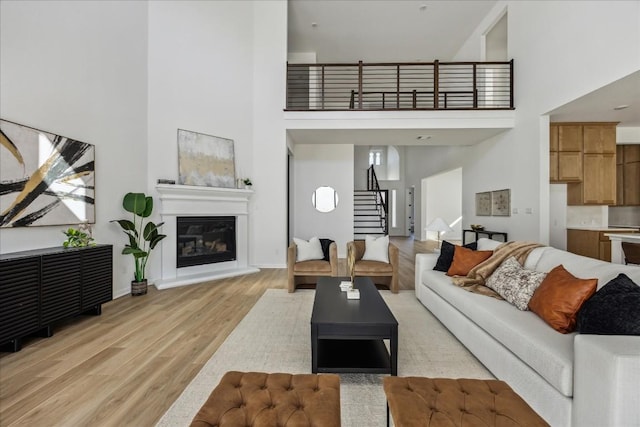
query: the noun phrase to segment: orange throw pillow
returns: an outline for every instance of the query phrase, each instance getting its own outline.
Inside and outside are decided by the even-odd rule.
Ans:
[[[489,258],[493,253],[493,251],[476,251],[460,246],[455,246],[454,255],[452,263],[446,274],[449,276],[459,275],[460,276],[466,276],[472,268]]]
[[[529,309],[540,317],[555,330],[562,333],[571,333],[575,328],[577,314],[583,303],[587,300],[596,292],[597,284],[597,279],[583,279],[577,278],[560,265],[550,271],[534,293],[529,303]]]

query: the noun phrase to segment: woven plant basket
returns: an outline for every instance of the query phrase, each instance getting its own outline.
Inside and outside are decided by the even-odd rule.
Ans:
[[[146,278],[143,280],[139,282],[133,281],[131,283],[131,295],[134,296],[143,295],[147,294],[147,287],[148,287]]]

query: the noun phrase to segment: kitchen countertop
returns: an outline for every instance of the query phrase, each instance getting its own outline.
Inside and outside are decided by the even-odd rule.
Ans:
[[[630,227],[617,227],[595,226],[567,226],[567,229],[578,230],[592,231],[613,232],[629,232],[634,230],[638,232],[638,228]]]

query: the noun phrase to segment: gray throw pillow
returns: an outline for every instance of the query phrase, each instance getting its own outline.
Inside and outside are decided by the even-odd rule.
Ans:
[[[528,304],[535,291],[540,285],[547,273],[524,269],[515,257],[509,257],[490,275],[486,282],[486,286],[494,290],[507,301],[514,305],[519,309],[524,311],[528,309]]]

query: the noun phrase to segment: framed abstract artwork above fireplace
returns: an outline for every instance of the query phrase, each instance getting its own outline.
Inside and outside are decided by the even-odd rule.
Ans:
[[[63,225],[95,222],[95,149],[93,145],[8,121],[0,120],[0,227],[13,227]]]
[[[234,141],[232,140],[181,129],[178,129],[179,184],[187,185],[227,188],[236,188],[235,174]]]

